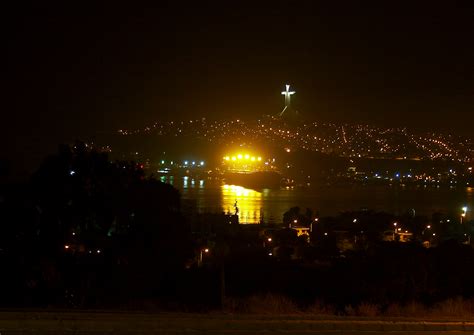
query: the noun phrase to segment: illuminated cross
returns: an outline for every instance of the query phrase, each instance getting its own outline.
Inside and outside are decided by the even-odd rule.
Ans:
[[[291,103],[291,95],[295,94],[295,91],[289,91],[290,85],[286,85],[286,91],[281,92],[281,94],[285,96],[285,106],[281,113],[279,114],[281,115],[284,113],[287,108],[289,108],[289,107]]]

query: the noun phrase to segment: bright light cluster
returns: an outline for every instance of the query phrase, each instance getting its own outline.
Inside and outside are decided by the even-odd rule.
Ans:
[[[262,157],[260,156],[256,156],[246,153],[238,153],[234,155],[228,155],[223,157],[223,160],[228,162],[232,161],[237,162],[235,161],[246,162],[260,162],[262,161]]]

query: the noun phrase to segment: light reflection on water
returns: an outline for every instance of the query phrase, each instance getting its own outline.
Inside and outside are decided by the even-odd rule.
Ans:
[[[261,211],[263,206],[262,193],[254,190],[234,185],[225,185],[227,184],[221,186],[222,202],[222,207],[225,213],[233,213],[237,212],[239,216],[239,222],[244,223],[260,223]]]
[[[370,186],[356,185],[340,186],[314,185],[309,188],[254,190],[232,185],[224,185],[220,180],[206,179],[195,179],[191,177],[164,176],[159,179],[174,186],[180,191],[183,201],[191,204],[198,213],[223,213],[234,214],[236,200],[239,211],[239,222],[244,223],[259,223],[262,219],[266,222],[281,223],[284,212],[297,205],[303,209],[309,208],[323,216],[336,215],[342,211],[357,210],[365,208],[397,214],[403,214],[416,208],[416,214],[430,216],[435,212],[439,211],[457,216],[462,206],[468,206],[468,219],[474,219],[474,188],[445,188]]]

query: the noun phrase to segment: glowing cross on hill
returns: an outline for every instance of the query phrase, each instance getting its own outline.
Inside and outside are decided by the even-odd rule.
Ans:
[[[285,111],[290,105],[291,103],[291,95],[295,94],[295,91],[290,91],[290,85],[286,85],[286,91],[281,92],[281,94],[285,96],[285,106],[281,113],[279,114],[282,115]]]

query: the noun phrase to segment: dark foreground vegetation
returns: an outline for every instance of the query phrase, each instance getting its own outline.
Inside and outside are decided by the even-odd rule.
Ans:
[[[202,311],[221,310],[244,313],[302,313],[375,316],[380,315],[404,316],[433,315],[472,316],[474,311],[474,251],[471,244],[472,222],[459,223],[456,219],[438,214],[429,219],[408,215],[401,217],[367,211],[343,214],[335,218],[318,218],[311,212],[293,208],[286,212],[281,226],[258,225],[245,227],[228,215],[189,216],[181,207],[179,192],[172,187],[145,175],[139,164],[131,162],[110,162],[107,155],[90,150],[78,142],[74,147],[63,146],[57,155],[48,158],[27,183],[20,185],[2,185],[0,198],[0,307],[36,307],[110,309],[144,309],[178,311]],[[307,229],[300,235],[291,222]]]

